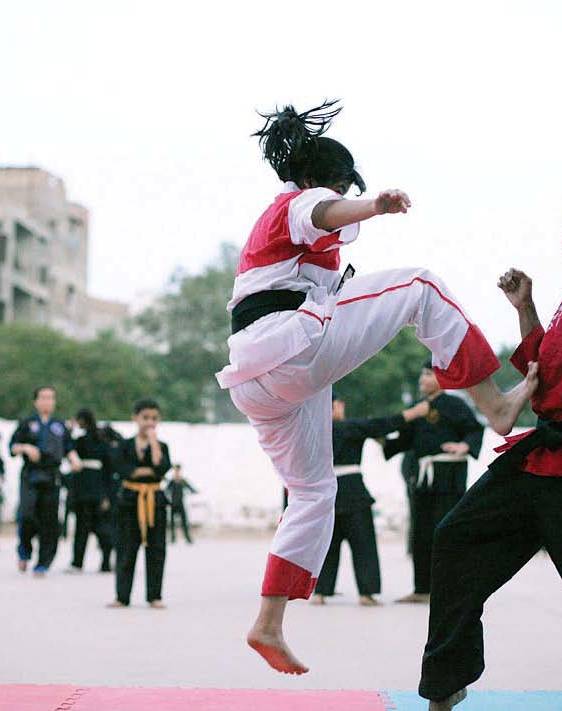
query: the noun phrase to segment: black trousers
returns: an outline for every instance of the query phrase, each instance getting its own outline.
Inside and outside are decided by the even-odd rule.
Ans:
[[[125,605],[129,605],[138,550],[141,545],[141,533],[138,523],[136,506],[123,505],[120,501],[117,518],[117,572],[116,576],[117,592],[117,599]],[[147,543],[145,550],[146,572],[146,598],[148,602],[161,599],[163,575],[166,552],[166,509],[164,505],[157,505],[155,512],[155,527],[148,528]]]
[[[32,553],[32,538],[37,535],[39,539],[39,551],[37,567],[49,568],[56,554],[58,544],[59,530],[58,510],[59,504],[59,487],[52,485],[33,485],[23,482],[20,490],[19,523],[19,538],[18,553],[21,560],[30,560]]]
[[[87,543],[90,532],[95,534],[102,552],[102,569],[108,570],[110,566],[110,560],[112,545],[111,512],[100,510],[100,501],[87,501],[75,500],[74,507],[76,518],[76,524],[74,540],[73,560],[72,565],[78,568],[82,568]]]
[[[443,699],[478,679],[484,670],[483,630],[481,619],[485,600],[509,580],[544,546],[562,577],[562,478],[542,477],[521,472],[510,467],[503,467],[488,472],[470,489],[462,500],[438,526],[434,540],[429,635],[423,659],[422,674],[419,690],[421,696],[435,700]]]
[[[183,504],[180,506],[170,506],[170,529],[172,542],[175,542],[176,538],[176,532],[175,527],[176,517],[180,517],[180,522],[186,541],[191,542],[191,539],[189,531],[189,525],[186,511]]]
[[[379,594],[381,590],[381,580],[375,528],[371,508],[367,507],[348,513],[336,513],[334,531],[329,549],[315,588],[315,593],[326,596],[334,595],[337,575],[339,566],[341,545],[344,540],[348,540],[352,553],[353,564],[359,595]]]
[[[462,497],[462,493],[447,493],[441,492],[437,493],[430,489],[420,488],[413,490],[411,501],[412,518],[411,523],[411,546],[414,569],[414,589],[416,593],[425,594],[430,594],[431,568],[433,540],[436,528],[440,522],[458,503]]]

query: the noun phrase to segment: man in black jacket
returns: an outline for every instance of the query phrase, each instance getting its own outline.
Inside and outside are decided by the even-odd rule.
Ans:
[[[79,469],[80,461],[74,449],[74,444],[64,422],[53,417],[56,407],[56,392],[53,386],[38,387],[34,393],[35,414],[20,422],[10,441],[10,451],[13,456],[22,456],[24,461],[20,483],[20,501],[18,513],[19,535],[19,544],[17,549],[19,561],[19,569],[24,573],[32,554],[32,539],[36,534],[39,539],[39,556],[34,569],[35,575],[44,575],[49,568],[56,554],[59,532],[59,522],[58,515],[60,484],[60,464],[66,456],[73,469]]]

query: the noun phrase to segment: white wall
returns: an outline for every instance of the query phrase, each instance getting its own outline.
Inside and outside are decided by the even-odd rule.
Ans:
[[[280,484],[268,460],[261,451],[252,428],[244,424],[198,425],[178,423],[161,423],[159,437],[168,443],[173,461],[183,464],[185,474],[201,493],[190,498],[190,511],[193,522],[212,527],[228,526],[262,528],[275,525],[279,517],[282,494]],[[399,469],[400,457],[385,463],[378,444],[369,440],[364,448],[363,465],[367,485],[377,500],[380,525],[400,528],[404,523],[406,513],[404,489]],[[9,520],[14,518],[17,501],[20,461],[8,456],[7,445],[15,426],[14,422],[0,420],[0,448],[7,470],[4,492],[6,500],[2,518]],[[492,448],[500,443],[501,438],[486,429],[483,451],[478,462],[471,462],[469,470],[469,482],[473,483],[484,470],[493,457]],[[115,428],[125,436],[130,436],[133,431],[132,423],[114,423]]]

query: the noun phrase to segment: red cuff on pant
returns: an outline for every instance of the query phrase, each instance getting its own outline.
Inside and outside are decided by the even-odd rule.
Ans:
[[[273,554],[269,554],[264,578],[262,588],[262,596],[287,596],[289,600],[298,599],[308,599],[312,593],[315,587],[317,579],[312,577],[311,573],[305,569],[293,563]]]
[[[481,331],[476,325],[470,324],[467,332],[458,350],[448,368],[444,369],[433,367],[436,377],[442,389],[465,389],[478,384],[490,376],[502,366]]]

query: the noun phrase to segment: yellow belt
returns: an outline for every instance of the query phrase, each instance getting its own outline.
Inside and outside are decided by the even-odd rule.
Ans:
[[[146,546],[147,542],[147,531],[148,527],[153,528],[155,525],[155,500],[156,492],[160,490],[160,483],[137,483],[126,480],[122,484],[124,488],[137,492],[137,514],[139,527],[141,534],[142,545]]]

